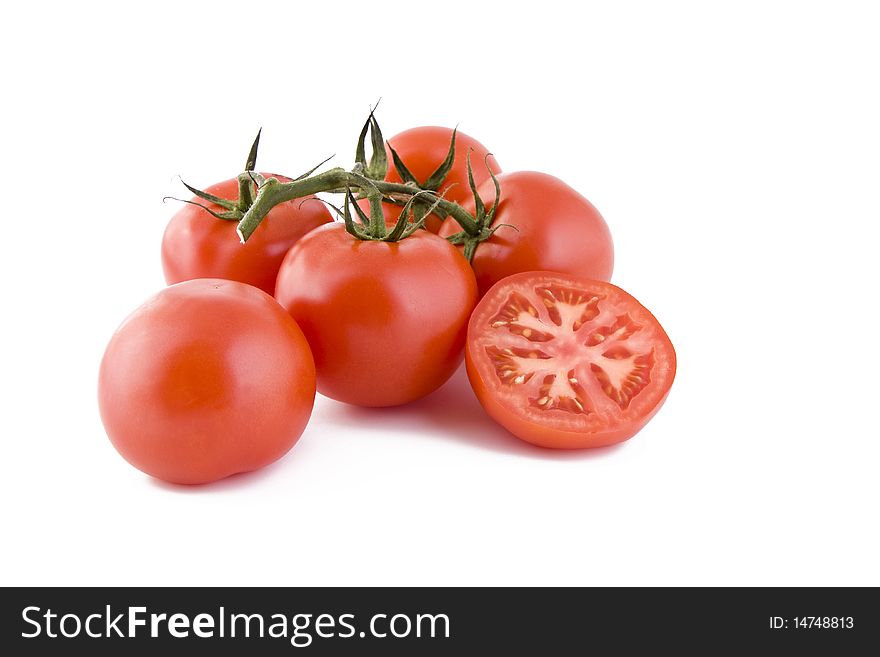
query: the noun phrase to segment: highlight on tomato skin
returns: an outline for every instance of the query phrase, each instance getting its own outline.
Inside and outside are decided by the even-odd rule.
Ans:
[[[525,272],[502,279],[480,300],[469,322],[465,360],[469,381],[482,406],[492,418],[518,438],[544,448],[577,449],[611,445],[631,438],[655,415],[667,397],[676,373],[676,354],[670,340],[656,318],[631,295],[611,283],[548,272]]]
[[[242,472],[254,471],[284,456],[298,440],[310,418],[316,390],[314,361],[304,336],[292,318],[264,291],[243,283],[221,279],[197,279],[172,285],[152,297],[125,319],[110,340],[100,366],[98,394],[101,417],[112,444],[131,465],[152,476],[176,484],[205,484]]]

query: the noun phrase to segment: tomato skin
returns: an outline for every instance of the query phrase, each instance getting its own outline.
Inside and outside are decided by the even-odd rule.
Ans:
[[[170,219],[163,236],[161,249],[162,261],[166,282],[170,284],[197,278],[221,278],[249,283],[273,295],[278,269],[284,256],[291,246],[305,234],[320,225],[332,221],[332,216],[321,201],[297,199],[279,204],[270,211],[250,238],[243,245],[236,232],[237,222],[217,219],[198,206],[186,204]],[[232,179],[208,187],[205,191],[220,198],[233,199],[238,198],[238,180]],[[194,202],[204,205],[219,213],[224,211],[222,207],[194,197]],[[284,182],[290,180],[281,176],[273,176]],[[263,174],[270,178],[274,174]]]
[[[481,296],[497,282],[510,275],[527,271],[554,271],[592,279],[609,281],[613,270],[614,256],[612,237],[605,221],[593,205],[579,193],[556,177],[537,172],[524,171],[501,174],[497,177],[501,188],[501,200],[492,225],[508,224],[515,227],[501,226],[489,239],[477,246],[472,261]],[[491,180],[478,187],[478,193],[488,208],[495,204],[495,187]],[[450,216],[438,232],[443,238],[461,231],[459,226]],[[475,202],[471,199],[461,204],[472,215],[475,211]]]
[[[476,300],[476,284],[471,269],[456,248],[437,236],[421,230],[399,242],[360,241],[347,234],[342,224],[322,226],[300,240],[287,254],[279,272],[276,297],[301,327],[314,353],[319,392],[338,401],[361,406],[392,406],[407,403],[429,394],[447,380],[461,362],[468,318]]]
[[[112,444],[127,461],[149,475],[176,484],[203,484],[262,467],[283,456],[296,443],[310,417],[315,395],[315,370],[308,344],[294,321],[267,293],[246,284],[220,279],[198,279],[169,286],[147,301],[122,323],[111,339],[101,362],[98,388],[101,417]]]
[[[477,305],[469,323],[465,360],[468,378],[481,405],[492,418],[518,438],[541,447],[560,449],[577,449],[607,446],[628,440],[650,421],[666,400],[676,372],[676,357],[674,348],[664,330],[651,313],[626,292],[609,283],[548,272],[524,272],[503,280],[493,287]],[[570,420],[571,413],[560,411],[535,411],[535,402],[541,393],[529,395],[524,385],[518,392],[512,377],[505,382],[486,356],[487,346],[492,344],[491,330],[505,299],[510,299],[512,294],[529,295],[529,290],[551,285],[589,290],[616,304],[616,311],[599,316],[606,324],[620,317],[620,309],[649,335],[641,345],[649,344],[652,363],[648,382],[632,398],[625,409],[615,408],[612,402],[600,395],[603,408],[585,393],[584,405],[593,411],[601,409],[591,421]],[[524,348],[539,350],[553,357],[552,340],[532,343],[520,341]],[[578,366],[572,351],[564,352],[559,371],[570,373]],[[587,386],[588,370],[578,369],[576,375],[581,386]],[[548,368],[535,375],[537,381],[554,368]],[[535,307],[539,307],[538,299],[533,298]],[[537,318],[543,319],[543,308]],[[593,329],[587,324],[587,335]],[[614,410],[606,413],[607,406]]]

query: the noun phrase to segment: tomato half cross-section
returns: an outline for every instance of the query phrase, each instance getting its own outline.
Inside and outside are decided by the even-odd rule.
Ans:
[[[516,436],[535,445],[552,448],[582,448],[606,446],[629,439],[653,417],[666,398],[676,373],[676,355],[668,336],[653,315],[628,293],[609,283],[548,272],[527,272],[507,277],[493,287],[477,305],[469,324],[466,352],[467,373],[477,398],[490,416]]]
[[[99,378],[99,406],[104,426],[113,445],[131,465],[159,479],[180,484],[198,484],[214,481],[236,473],[254,470],[281,458],[297,441],[309,420],[315,396],[315,367],[307,342],[293,319],[266,293],[248,284],[220,279],[198,279],[173,285],[158,293],[130,315],[115,332],[102,359]]]

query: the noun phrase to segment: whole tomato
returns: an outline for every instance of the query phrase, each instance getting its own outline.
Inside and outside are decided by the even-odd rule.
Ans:
[[[237,223],[216,218],[202,208],[191,204],[184,205],[169,221],[162,240],[161,253],[165,279],[169,284],[197,278],[222,278],[251,284],[273,295],[279,265],[291,246],[306,233],[320,225],[332,221],[332,216],[319,200],[300,199],[281,203],[274,207],[246,243],[242,244],[236,232]],[[205,191],[220,198],[235,199],[238,195],[238,180],[232,179],[208,187]],[[195,197],[193,201],[220,213],[224,208]],[[283,181],[290,180],[281,176],[273,176]]]
[[[420,184],[424,184],[446,158],[454,130],[449,128],[433,126],[423,126],[410,129],[393,136],[388,141],[409,171],[414,175]],[[471,197],[467,169],[467,157],[470,153],[475,184],[479,185],[490,178],[489,169],[497,175],[501,170],[495,158],[489,154],[488,149],[475,139],[457,130],[453,165],[437,192],[447,200],[462,203]],[[402,207],[391,203],[384,203],[386,223],[394,224],[400,214]],[[394,167],[391,153],[388,149],[389,171],[385,177],[385,181],[399,183],[403,181]],[[428,231],[436,233],[442,224],[442,219],[432,214],[425,218],[425,226]],[[369,212],[369,203],[362,199],[359,203],[365,212]],[[488,160],[483,162],[488,154]]]
[[[267,293],[246,284],[222,279],[198,279],[169,286],[147,301],[123,322],[111,339],[101,363],[98,388],[101,417],[111,442],[123,457],[142,472],[176,484],[201,484],[262,467],[284,455],[297,441],[309,420],[315,395],[315,368],[308,344],[294,321]]]
[[[614,256],[612,238],[607,225],[597,210],[586,198],[557,178],[543,173],[525,171],[501,174],[497,177],[501,190],[501,199],[492,224],[499,227],[490,238],[477,246],[472,261],[481,297],[496,283],[507,276],[526,271],[553,271],[584,278],[608,281],[612,275]],[[478,187],[478,193],[488,208],[495,204],[495,184],[490,180]],[[444,223],[438,235],[445,237],[461,232],[459,225],[450,217]],[[461,204],[472,215],[475,211],[474,198]]]
[[[311,347],[315,359],[318,390],[330,398],[361,406],[394,406],[416,400],[435,390],[450,377],[462,360],[467,321],[476,301],[476,284],[470,267],[459,251],[446,241],[422,230],[398,242],[359,240],[349,235],[341,223],[320,227],[300,240],[286,255],[279,272],[275,296],[300,326]]]

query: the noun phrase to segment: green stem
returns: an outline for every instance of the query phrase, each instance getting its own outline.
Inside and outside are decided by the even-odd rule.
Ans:
[[[437,207],[448,215],[453,216],[462,229],[469,234],[475,235],[480,232],[480,228],[472,215],[457,203],[448,201],[435,196],[424,199],[424,204],[431,205],[439,199]],[[413,187],[399,183],[391,183],[377,180],[376,185],[384,194],[405,194],[412,195],[415,193]]]
[[[283,202],[305,197],[321,192],[343,192],[349,188],[360,190],[369,194],[371,190],[365,188],[362,177],[338,167],[304,179],[283,183],[273,178],[268,180],[260,188],[250,207],[245,212],[237,229],[242,242],[246,241],[273,207]],[[429,199],[431,203],[438,201],[437,207],[455,219],[466,233],[475,236],[482,232],[474,217],[456,203],[436,198]],[[404,184],[381,181],[370,181],[384,195],[403,194],[411,196],[418,190]]]
[[[287,183],[282,183],[272,177],[261,186],[253,203],[247,210],[239,223],[237,231],[243,243],[247,240],[272,208],[280,203],[315,194],[319,192],[337,190],[344,187],[349,175],[343,168],[335,168],[326,172],[300,180]]]
[[[476,248],[479,244],[479,241],[475,240],[469,240],[465,242],[463,251],[463,255],[468,262],[472,262],[474,254]]]

